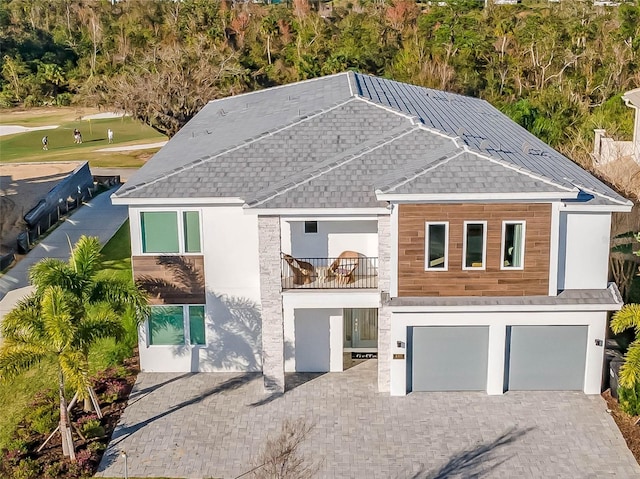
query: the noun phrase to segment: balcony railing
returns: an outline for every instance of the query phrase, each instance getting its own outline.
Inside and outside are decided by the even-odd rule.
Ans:
[[[283,289],[362,289],[378,287],[378,258],[362,256],[351,252],[344,252],[339,257],[325,258],[296,258],[286,254],[282,254],[281,277]]]

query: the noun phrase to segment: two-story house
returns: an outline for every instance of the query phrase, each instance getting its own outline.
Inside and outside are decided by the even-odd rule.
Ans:
[[[113,203],[129,205],[134,278],[150,292],[152,316],[140,329],[140,358],[143,371],[263,371],[267,390],[283,391],[285,372],[341,371],[362,358],[378,358],[378,390],[401,396],[411,391],[478,390],[497,395],[509,390],[581,390],[592,395],[600,392],[607,313],[622,306],[616,285],[607,283],[610,219],[612,211],[630,211],[631,203],[482,100],[349,72],[211,101],[113,196]]]

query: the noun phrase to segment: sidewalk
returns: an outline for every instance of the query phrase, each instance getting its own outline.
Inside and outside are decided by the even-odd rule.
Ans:
[[[118,186],[110,190],[102,193],[83,205],[73,213],[19,262],[4,275],[0,277],[0,311],[6,311],[12,308],[3,301],[8,292],[29,286],[28,277],[29,268],[43,258],[50,257],[68,260],[70,252],[69,242],[73,245],[82,235],[99,237],[102,244],[106,243],[117,231],[127,218],[127,206],[115,206],[111,204],[110,196],[120,187]],[[6,299],[14,302],[22,298],[22,295],[11,295]]]

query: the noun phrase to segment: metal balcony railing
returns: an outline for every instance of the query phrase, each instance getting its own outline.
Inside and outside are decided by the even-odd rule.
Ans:
[[[286,254],[282,255],[281,273],[282,289],[374,289],[378,287],[378,257],[365,257],[353,252],[344,252],[339,257],[325,258],[296,258]]]

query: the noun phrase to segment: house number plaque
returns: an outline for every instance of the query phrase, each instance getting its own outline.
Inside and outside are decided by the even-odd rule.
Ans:
[[[405,354],[393,354],[393,359],[397,359],[404,360],[405,358]]]

